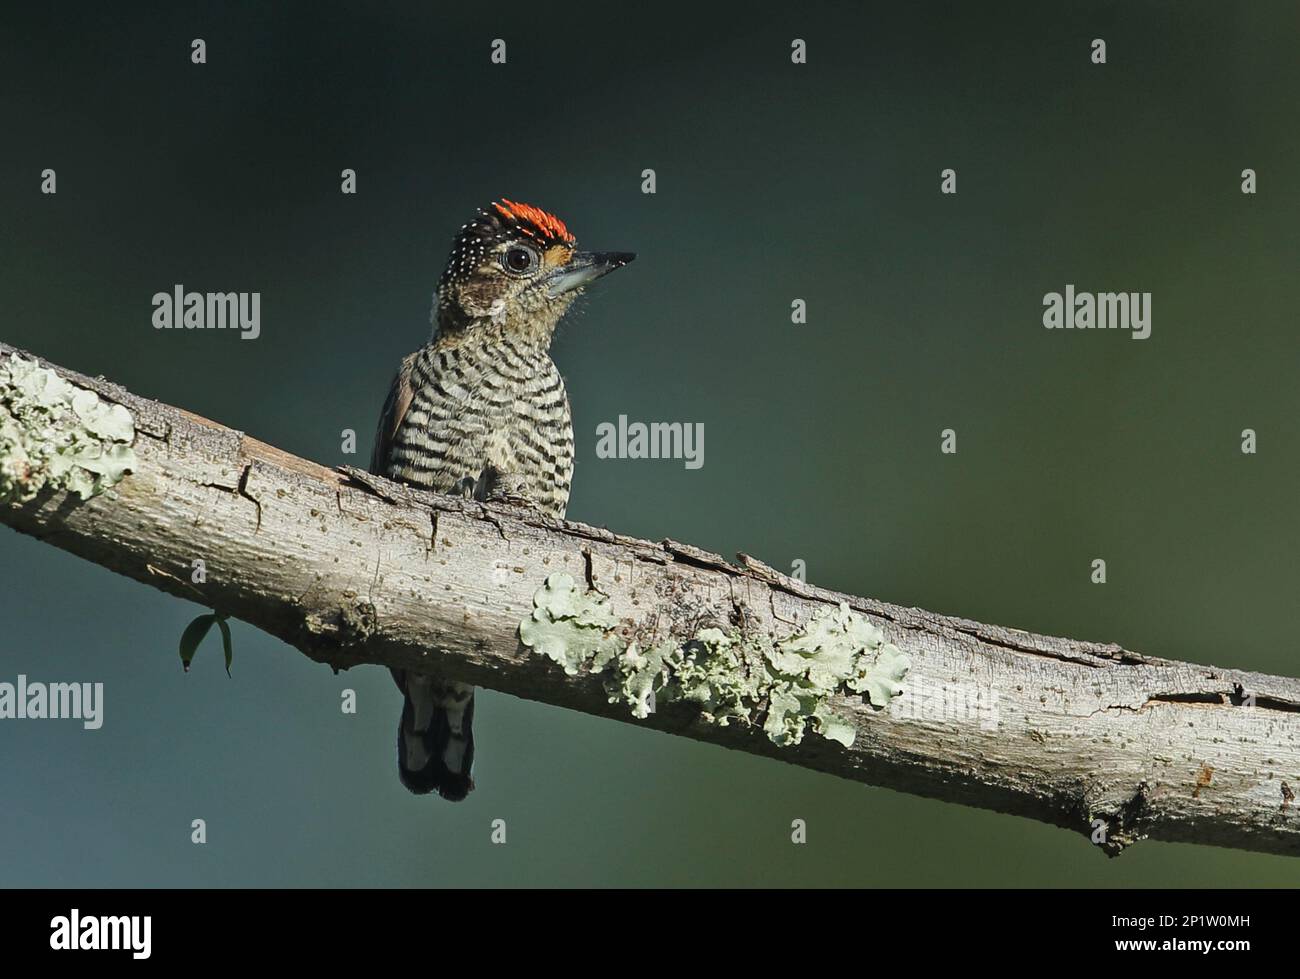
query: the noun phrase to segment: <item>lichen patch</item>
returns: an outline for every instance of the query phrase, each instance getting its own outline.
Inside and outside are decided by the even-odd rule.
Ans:
[[[135,436],[133,418],[124,406],[102,401],[97,393],[77,386],[50,370],[14,354],[0,362],[0,503],[27,503],[44,489],[68,491],[85,500],[117,484],[138,463],[132,447]]]
[[[570,676],[586,670],[603,676],[610,703],[625,703],[635,718],[647,718],[657,703],[682,702],[694,705],[703,721],[721,726],[736,724],[761,728],[775,745],[798,745],[809,731],[849,747],[857,736],[855,721],[832,710],[832,696],[858,693],[879,710],[902,691],[900,684],[911,664],[905,654],[886,639],[879,628],[846,605],[818,610],[804,627],[783,638],[703,627],[684,642],[669,641],[647,646],[623,638],[616,630],[620,624],[601,592],[580,590],[568,574],[552,574],[535,594],[533,613],[520,624],[521,642],[559,664]]]

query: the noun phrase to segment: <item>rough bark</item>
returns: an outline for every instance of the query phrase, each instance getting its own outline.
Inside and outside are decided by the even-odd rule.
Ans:
[[[102,566],[250,623],[337,670],[363,663],[438,670],[483,687],[755,753],[875,785],[1042,820],[1090,836],[1111,854],[1144,837],[1300,855],[1300,680],[1147,657],[1110,645],[1049,637],[832,592],[792,579],[743,554],[737,564],[682,543],[643,541],[590,526],[552,521],[532,512],[425,494],[355,470],[331,470],[194,415],[48,364],[65,378],[127,408],[135,419],[137,468],[113,489],[87,500],[48,491],[29,503],[0,505],[1,522]],[[855,719],[859,733],[851,749],[810,733],[800,744],[780,748],[756,728],[710,724],[685,704],[666,705],[643,720],[633,720],[625,704],[610,704],[599,676],[570,675],[520,642],[519,625],[532,611],[534,591],[555,570],[608,595],[613,611],[641,635],[684,641],[704,624],[786,635],[824,607],[845,603],[880,627],[912,660],[903,691],[881,711],[858,696],[839,696],[835,707]],[[193,560],[207,564],[206,584],[190,583]],[[985,710],[962,709],[961,697],[974,692]],[[0,360],[15,351],[0,343]]]

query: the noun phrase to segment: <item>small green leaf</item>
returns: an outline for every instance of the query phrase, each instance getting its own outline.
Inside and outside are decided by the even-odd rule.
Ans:
[[[232,636],[225,615],[217,617],[217,623],[221,631],[223,644],[226,670],[229,678],[231,675],[231,667],[233,656]]]
[[[187,626],[181,637],[179,650],[184,670],[188,672],[190,665],[199,646],[214,622],[218,620],[216,615],[209,613],[197,617]]]

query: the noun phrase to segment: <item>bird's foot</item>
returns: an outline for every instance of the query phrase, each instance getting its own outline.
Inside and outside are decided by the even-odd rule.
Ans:
[[[485,473],[481,481],[482,489],[479,498],[482,502],[502,505],[530,510],[539,510],[537,503],[527,495],[527,478],[521,473],[505,473],[492,469]]]
[[[541,510],[536,501],[525,496],[515,493],[504,493],[499,492],[490,494],[484,498],[483,502],[487,503],[540,512]]]

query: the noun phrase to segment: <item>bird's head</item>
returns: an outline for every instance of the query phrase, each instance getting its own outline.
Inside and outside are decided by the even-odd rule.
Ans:
[[[440,281],[434,306],[435,332],[445,334],[497,327],[520,340],[548,344],[556,325],[585,285],[635,259],[635,254],[622,252],[585,252],[576,250],[576,240],[561,220],[540,208],[503,199],[481,210],[460,231]]]

